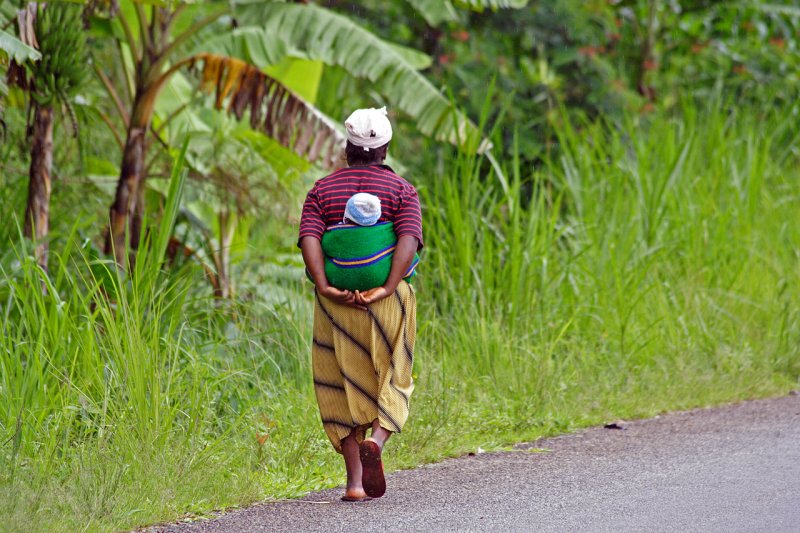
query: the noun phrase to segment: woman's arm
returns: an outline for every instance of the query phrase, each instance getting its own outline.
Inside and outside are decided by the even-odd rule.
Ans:
[[[363,309],[365,304],[356,301],[356,295],[352,292],[348,290],[340,290],[330,285],[325,274],[324,265],[324,257],[320,240],[315,237],[309,236],[305,236],[300,240],[300,245],[304,262],[310,274],[319,293],[323,296],[339,303],[344,304]]]
[[[419,241],[416,237],[409,235],[404,235],[399,238],[393,254],[391,268],[389,275],[386,281],[382,286],[362,292],[357,290],[355,292],[355,301],[360,304],[365,305],[378,301],[392,294],[396,290],[397,286],[411,265],[418,247]]]

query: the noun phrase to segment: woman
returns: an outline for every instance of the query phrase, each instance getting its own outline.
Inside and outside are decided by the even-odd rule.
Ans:
[[[385,484],[381,455],[384,444],[393,433],[401,431],[408,415],[409,398],[413,390],[412,367],[416,328],[416,300],[412,286],[402,279],[411,265],[415,254],[423,246],[420,207],[416,189],[384,163],[392,131],[385,109],[358,109],[345,122],[348,140],[345,150],[348,166],[318,181],[307,195],[301,218],[299,243],[307,269],[316,287],[312,357],[315,390],[325,431],[334,447],[344,458],[347,476],[347,483],[343,501],[362,501],[385,494]],[[380,197],[382,209],[380,221],[392,221],[398,238],[388,277],[383,285],[364,291],[341,290],[330,285],[325,274],[321,238],[326,229],[342,220],[347,200],[360,191]],[[365,438],[366,430],[372,428],[371,437]]]

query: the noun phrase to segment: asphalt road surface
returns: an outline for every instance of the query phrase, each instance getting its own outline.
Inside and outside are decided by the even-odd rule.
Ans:
[[[341,488],[314,493],[301,500],[261,504],[209,520],[157,526],[154,531],[231,532],[290,531],[497,531],[561,531],[800,532],[800,395],[740,403],[719,408],[669,414],[651,419],[621,424],[625,429],[596,428],[520,446],[519,451],[479,454],[388,475],[386,496],[366,503],[340,502]]]

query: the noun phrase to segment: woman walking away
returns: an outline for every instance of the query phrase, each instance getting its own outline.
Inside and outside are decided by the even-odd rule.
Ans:
[[[316,287],[312,352],[314,385],[324,429],[336,451],[343,455],[347,476],[344,501],[362,501],[385,494],[385,484],[381,454],[385,443],[392,434],[401,431],[408,416],[409,400],[413,389],[412,368],[416,331],[416,298],[412,286],[405,280],[417,252],[423,245],[420,207],[416,189],[384,163],[392,131],[386,109],[357,109],[345,122],[348,140],[345,151],[348,166],[316,182],[308,194],[303,207],[298,241],[307,270]],[[325,275],[325,261],[321,241],[326,229],[342,221],[348,199],[358,193],[368,193],[380,198],[380,222],[391,222],[397,238],[388,275],[380,285],[361,291],[333,287]],[[365,439],[367,429],[371,429],[371,436]]]

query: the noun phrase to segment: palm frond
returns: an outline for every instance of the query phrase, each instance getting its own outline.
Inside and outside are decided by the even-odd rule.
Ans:
[[[462,113],[408,61],[407,57],[390,44],[343,16],[314,5],[270,3],[241,5],[235,9],[238,20],[264,20],[264,25],[233,36],[223,36],[206,44],[210,50],[232,40],[247,38],[247,43],[228,45],[228,50],[244,54],[239,58],[259,66],[265,66],[258,61],[267,55],[260,53],[261,58],[247,52],[256,47],[255,41],[263,43],[261,49],[271,50],[268,43],[281,42],[292,53],[301,54],[310,59],[320,60],[327,64],[340,66],[353,76],[372,81],[376,90],[385,97],[389,105],[399,109],[411,116],[422,133],[456,144],[462,145],[477,138],[477,127]]]
[[[227,105],[227,111],[241,120],[248,110],[251,127],[264,133],[291,149],[298,155],[311,162],[318,162],[325,168],[335,168],[341,165],[342,150],[345,144],[345,137],[331,120],[314,107],[254,66],[232,57],[206,53],[195,55],[192,64],[199,67],[201,89],[215,95],[215,107],[222,110]]]
[[[458,15],[452,4],[449,0],[406,0],[425,20],[430,26],[435,27],[444,22],[454,21],[458,19]]]
[[[509,8],[518,9],[528,6],[529,0],[455,0],[456,6],[467,8],[476,11],[482,11],[488,8],[493,10]]]
[[[8,59],[20,65],[30,61],[37,61],[41,59],[41,55],[37,50],[23,42],[7,32],[0,30],[0,51],[4,52]]]
[[[426,21],[429,25],[435,27],[444,22],[450,22],[458,20],[458,15],[453,3],[449,0],[406,0]],[[527,6],[530,0],[454,0],[456,6],[476,11],[481,12],[488,8],[494,10],[505,8],[521,8]]]

